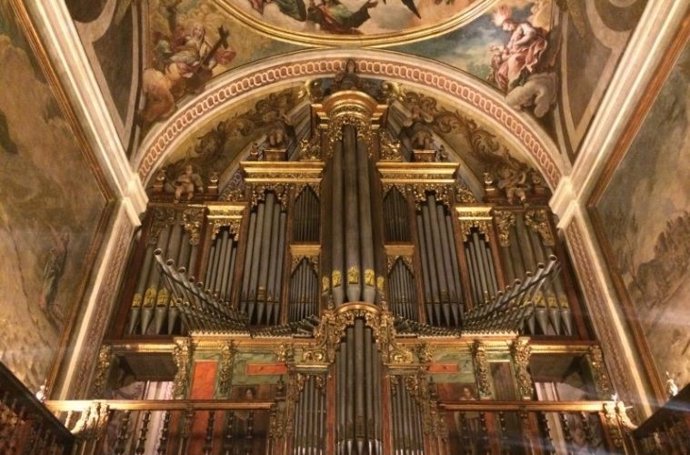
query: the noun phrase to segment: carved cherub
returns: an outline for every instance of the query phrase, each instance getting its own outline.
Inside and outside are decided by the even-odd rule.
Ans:
[[[191,164],[187,164],[184,171],[176,179],[174,183],[174,193],[175,195],[174,202],[179,202],[183,196],[186,196],[186,200],[191,200],[195,193],[203,193],[203,183],[199,174],[195,172]]]

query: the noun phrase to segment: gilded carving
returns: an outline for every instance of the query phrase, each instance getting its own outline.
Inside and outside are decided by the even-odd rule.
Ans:
[[[201,228],[203,223],[205,208],[203,207],[188,207],[183,212],[182,218],[183,222],[183,226],[189,237],[189,242],[191,245],[195,245],[199,244]]]
[[[477,340],[472,347],[472,351],[479,397],[481,399],[492,399],[492,393],[489,368],[485,345],[481,342]]]
[[[376,282],[377,292],[381,294],[381,296],[384,292],[385,286],[385,279],[383,276],[379,276],[376,278]]]
[[[156,245],[161,232],[164,228],[175,223],[176,219],[176,211],[169,207],[154,207],[150,210],[152,211],[152,221],[148,237],[148,243],[151,245]]]
[[[327,293],[330,289],[330,278],[327,276],[323,276],[321,280],[321,285],[322,293]]]
[[[470,189],[468,189],[462,180],[458,180],[455,187],[455,199],[456,203],[469,204],[474,204],[479,203],[477,199]]]
[[[549,221],[549,217],[547,212],[545,209],[533,210],[529,210],[525,212],[525,224],[539,234],[545,246],[555,246],[555,240]]]
[[[190,385],[192,361],[192,343],[191,338],[178,338],[174,340],[175,344],[173,351],[173,359],[177,369],[173,384],[173,393],[174,399],[185,399]]]
[[[322,150],[319,136],[316,135],[310,139],[304,138],[299,143],[297,156],[300,161],[312,161],[327,160],[329,157],[322,156]]]
[[[337,270],[333,270],[332,273],[332,286],[333,288],[338,287],[342,285],[342,276],[341,271]]]
[[[589,363],[594,381],[595,386],[600,399],[610,399],[613,393],[611,382],[607,373],[602,351],[600,346],[594,345],[588,349],[587,359]]]
[[[215,394],[216,398],[227,398],[230,394],[232,382],[234,363],[237,351],[235,343],[231,341],[223,344],[221,348],[218,369],[218,377],[216,390]]]
[[[375,271],[372,269],[365,269],[364,274],[364,283],[366,286],[370,286],[374,287],[375,285]]]
[[[471,230],[475,228],[481,233],[485,235],[486,242],[490,240],[489,232],[491,232],[492,224],[492,216],[490,215],[491,207],[456,207],[456,210],[461,230],[464,235],[464,240],[468,241],[471,234]]]
[[[249,185],[251,192],[251,203],[252,207],[257,206],[260,201],[265,201],[266,194],[268,191],[272,191],[283,207],[287,207],[289,189],[291,185],[284,183],[253,183]]]
[[[355,266],[352,266],[348,269],[347,274],[348,280],[348,284],[359,284],[360,274],[359,268]]]
[[[209,212],[207,216],[210,225],[211,233],[211,238],[215,239],[223,227],[228,227],[230,235],[234,235],[237,242],[240,233],[242,218],[242,214],[244,210],[244,205],[225,205],[209,205],[208,208]]]
[[[402,260],[409,270],[412,271],[414,270],[412,260],[412,256],[402,255],[387,255],[387,273],[390,274],[393,268],[398,260]]]
[[[500,246],[505,247],[510,246],[510,235],[511,227],[516,226],[516,220],[515,216],[512,212],[508,211],[494,210],[494,220],[495,218],[498,234],[499,242]]]
[[[394,139],[391,134],[388,130],[382,130],[380,134],[380,160],[385,161],[391,161],[400,162],[404,161],[400,148],[401,148],[400,142]]]
[[[615,403],[605,402],[603,405],[603,410],[605,427],[610,439],[611,443],[615,448],[620,449],[624,448],[624,440],[623,433],[621,429],[618,408]]]
[[[519,395],[524,400],[531,400],[534,394],[534,387],[529,369],[529,362],[531,354],[531,348],[529,344],[529,338],[521,337],[515,340],[511,346],[511,351]]]
[[[434,193],[436,200],[445,204],[450,204],[450,196],[451,192],[448,184],[424,183],[420,183],[412,185],[411,190],[416,204],[418,205],[424,203],[427,199],[427,193]]]
[[[91,393],[91,397],[102,397],[104,394],[113,359],[112,348],[111,344],[103,344],[99,351],[96,368],[95,375],[92,386]]]

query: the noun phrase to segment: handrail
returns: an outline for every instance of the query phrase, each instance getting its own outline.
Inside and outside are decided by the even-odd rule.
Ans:
[[[2,444],[8,444],[16,450],[31,442],[32,446],[25,449],[30,453],[69,453],[74,443],[74,437],[62,424],[6,366],[0,362],[0,430],[5,430],[5,432],[0,431],[0,452],[9,447]]]
[[[507,412],[515,411],[538,412],[599,412],[604,410],[606,406],[615,406],[617,402],[611,401],[560,401],[556,402],[544,401],[496,401],[468,400],[466,401],[443,401],[439,403],[440,408],[449,411],[457,411],[461,412],[468,411]]]
[[[106,407],[111,410],[150,411],[175,411],[179,410],[188,411],[228,410],[233,411],[264,410],[270,410],[274,406],[274,402],[230,402],[226,400],[102,400],[56,400],[46,401],[47,408],[54,412],[77,411],[84,411],[96,404]]]
[[[690,383],[675,396],[668,401],[664,406],[659,409],[636,429],[634,433],[635,437],[639,439],[651,436],[656,432],[663,431],[664,424],[678,415],[683,413],[686,417],[690,416]]]

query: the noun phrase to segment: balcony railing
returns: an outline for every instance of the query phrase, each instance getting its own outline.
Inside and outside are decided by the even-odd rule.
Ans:
[[[43,405],[1,362],[0,364],[0,454],[53,455],[65,455],[71,453],[75,438]]]

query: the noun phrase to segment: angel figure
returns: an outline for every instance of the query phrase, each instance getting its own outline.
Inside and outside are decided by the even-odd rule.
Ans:
[[[505,46],[491,46],[492,56],[491,65],[492,71],[489,79],[494,81],[500,89],[506,93],[525,82],[526,78],[536,72],[542,56],[548,45],[545,30],[534,26],[528,21],[518,22],[512,18],[512,9],[504,5],[500,7],[493,15],[494,24],[511,34],[509,39]]]

